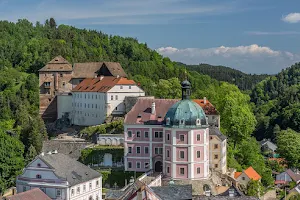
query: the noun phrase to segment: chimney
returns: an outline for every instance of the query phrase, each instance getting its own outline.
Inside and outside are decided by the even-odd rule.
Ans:
[[[100,77],[100,79],[101,81],[104,77],[102,74]]]
[[[207,102],[207,100],[205,96],[204,98],[204,104],[208,103]]]
[[[151,110],[151,114],[155,114],[155,102],[152,102]]]

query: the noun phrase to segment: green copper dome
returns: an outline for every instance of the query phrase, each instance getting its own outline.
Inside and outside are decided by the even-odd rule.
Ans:
[[[207,126],[206,117],[206,116],[203,110],[198,104],[193,101],[188,99],[184,99],[174,104],[168,111],[165,117],[165,126],[169,127],[173,127],[192,128]]]
[[[207,122],[206,116],[202,108],[198,104],[191,100],[190,99],[191,89],[191,85],[189,81],[186,80],[181,83],[182,89],[182,100],[176,103],[170,108],[165,116],[165,126],[168,127],[190,128],[204,127],[208,127]]]

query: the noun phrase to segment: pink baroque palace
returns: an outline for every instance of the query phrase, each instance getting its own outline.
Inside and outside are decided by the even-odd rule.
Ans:
[[[140,98],[130,111],[125,117],[124,124],[125,152],[124,150],[125,171],[132,171],[145,172],[151,170],[155,172],[162,172],[165,177],[177,180],[189,180],[208,179],[210,172],[210,167],[223,173],[226,173],[226,137],[220,133],[219,127],[210,127],[207,116],[201,106],[194,100],[190,100],[191,90],[191,83],[186,80],[181,83],[182,89],[182,100],[172,99],[162,99]]]

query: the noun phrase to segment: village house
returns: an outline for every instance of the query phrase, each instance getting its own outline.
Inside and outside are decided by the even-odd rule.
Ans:
[[[297,174],[290,169],[287,169],[287,170],[277,175],[276,176],[275,185],[284,185],[289,183],[293,181],[294,182],[297,184],[300,182],[300,174]]]
[[[249,181],[251,180],[260,181],[261,179],[261,177],[251,166],[249,167],[245,170],[242,171],[244,172],[235,172],[234,177],[238,182],[240,184],[246,187]]]
[[[55,152],[45,154],[43,153],[35,158],[32,162],[27,165],[22,174],[18,176],[16,181],[17,193],[21,193],[35,188],[39,188],[53,200],[75,200],[79,199],[94,200],[102,200],[102,177],[100,173],[63,154]]]
[[[57,56],[49,62],[42,68],[39,71],[40,104],[40,114],[45,121],[53,121],[62,116],[63,111],[58,115],[57,111],[58,101],[57,97],[60,97],[61,104],[68,105],[69,102],[64,99],[69,99],[68,94],[82,81],[87,78],[93,78],[102,76],[123,77],[128,77],[119,63],[111,62],[98,62],[78,63],[74,63],[73,65],[61,56]],[[62,105],[61,108],[65,108]]]
[[[130,96],[145,96],[145,92],[132,80],[122,77],[105,76],[101,76],[96,78],[87,78],[77,85],[72,91],[72,109],[71,116],[72,124],[76,125],[87,126],[97,125],[102,124],[109,115],[113,115],[118,116],[125,114],[125,106],[124,101],[125,97]]]
[[[267,154],[271,157],[273,157],[275,155],[277,147],[277,145],[276,145],[268,139],[262,139],[264,140],[260,141],[261,149],[262,153]]]
[[[210,126],[204,110],[195,100],[190,100],[191,90],[191,84],[187,81],[182,82],[182,100],[172,99],[162,99],[142,98],[138,100],[131,110],[125,117],[124,124],[124,162],[126,171],[138,171],[142,172],[152,169],[156,172],[163,172],[164,175],[175,180],[180,179],[190,179],[194,180],[201,179],[207,179],[209,176],[209,166],[224,173],[226,172],[226,139],[219,131],[213,130],[211,139],[209,128],[219,129],[219,117],[216,109],[209,109],[214,111],[216,126]],[[215,144],[213,146],[216,150],[212,158],[216,160],[214,164],[210,166],[210,139],[215,140]],[[199,101],[207,103],[206,99]]]

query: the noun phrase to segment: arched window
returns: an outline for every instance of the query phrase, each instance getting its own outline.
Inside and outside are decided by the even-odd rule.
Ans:
[[[196,125],[201,125],[201,120],[199,119],[196,120]]]
[[[180,121],[180,125],[184,125],[184,119],[181,119]]]
[[[36,177],[37,179],[41,179],[43,177],[39,174],[37,174]]]
[[[93,197],[91,196],[90,195],[89,200],[93,200]]]

